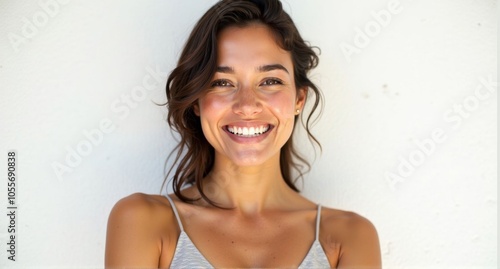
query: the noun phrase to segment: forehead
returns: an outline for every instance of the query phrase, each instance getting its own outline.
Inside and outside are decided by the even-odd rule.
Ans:
[[[218,65],[226,65],[230,66],[237,65],[251,65],[255,66],[265,64],[278,63],[292,68],[291,54],[279,46],[273,33],[266,25],[254,23],[244,27],[232,26],[226,28],[219,33],[218,40]]]

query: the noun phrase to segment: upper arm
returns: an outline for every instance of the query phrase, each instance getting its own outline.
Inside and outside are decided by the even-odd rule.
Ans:
[[[348,221],[348,234],[342,244],[341,250],[341,254],[338,265],[338,269],[356,268],[377,269],[381,268],[381,257],[379,239],[376,229],[372,223],[367,219],[354,213],[354,215],[351,220]]]
[[[161,242],[159,235],[155,232],[155,227],[152,206],[142,194],[134,194],[118,201],[113,208],[108,219],[105,256],[105,268],[158,268],[158,264],[161,251],[159,245]]]

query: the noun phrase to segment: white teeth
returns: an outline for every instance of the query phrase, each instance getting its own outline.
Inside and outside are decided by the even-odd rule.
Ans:
[[[268,131],[270,127],[269,125],[265,125],[267,126],[251,127],[244,127],[228,126],[227,129],[230,132],[239,136],[250,137],[257,136],[262,134]]]

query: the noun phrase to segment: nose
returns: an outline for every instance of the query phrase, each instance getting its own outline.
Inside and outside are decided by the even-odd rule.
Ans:
[[[237,114],[244,116],[253,116],[260,113],[262,110],[262,105],[257,94],[252,87],[247,86],[242,88],[238,89],[235,95],[235,102],[233,107],[233,111]]]

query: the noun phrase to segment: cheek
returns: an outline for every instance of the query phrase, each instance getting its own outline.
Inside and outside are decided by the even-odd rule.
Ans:
[[[284,118],[294,118],[295,116],[295,96],[293,96],[289,94],[284,94],[280,96],[276,96],[276,98],[273,98],[268,101],[269,107],[277,114],[275,115],[279,115]]]
[[[214,98],[210,96],[205,96],[207,97],[200,98],[199,103],[200,113],[200,117],[203,118],[210,118],[217,115],[218,113],[223,111],[227,106],[227,101],[221,98]]]

